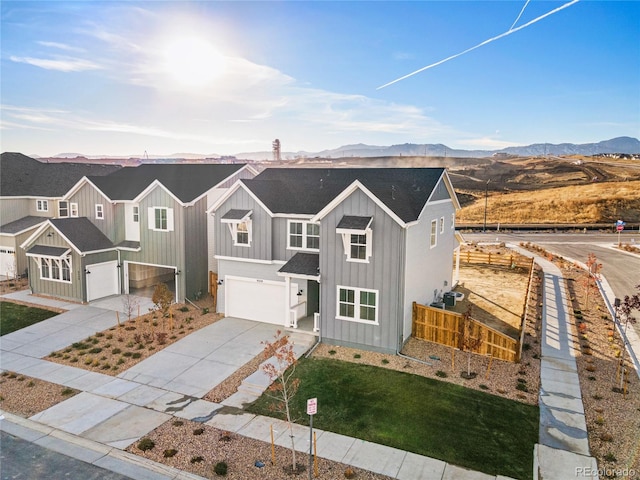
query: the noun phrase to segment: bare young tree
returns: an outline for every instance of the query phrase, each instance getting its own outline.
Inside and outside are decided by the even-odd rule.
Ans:
[[[639,291],[633,295],[626,295],[618,308],[616,306],[616,313],[620,322],[624,322],[624,332],[626,333],[629,323],[635,324],[636,320],[633,314],[634,310],[640,310],[640,284],[635,287]],[[626,336],[622,336],[623,344],[622,352],[620,364],[624,370],[625,354],[628,347]],[[622,390],[624,385],[624,371],[623,371],[620,377],[620,390]]]
[[[595,290],[597,288],[595,283],[600,277],[600,272],[602,268],[602,264],[598,262],[596,257],[594,253],[589,253],[586,264],[588,273],[588,276],[584,279],[585,295],[585,307],[588,311],[589,305],[589,294],[591,290]]]
[[[123,310],[129,321],[137,310],[140,304],[138,298],[129,294],[127,294],[122,297]]]
[[[463,315],[458,338],[458,348],[462,351],[467,351],[467,367],[466,378],[472,378],[472,374],[470,365],[471,361],[471,354],[479,349],[483,342],[482,334],[481,333],[476,337],[473,336],[473,322],[471,318],[471,307],[469,307]]]
[[[273,407],[274,410],[285,414],[289,431],[291,441],[292,463],[292,471],[297,473],[298,467],[296,460],[296,454],[291,415],[291,402],[298,390],[299,386],[299,378],[295,378],[295,370],[297,362],[293,349],[294,345],[288,335],[281,336],[282,332],[277,330],[273,342],[264,341],[264,353],[266,358],[271,358],[271,361],[265,363],[262,368],[264,372],[272,382],[265,393],[276,400],[276,402]]]

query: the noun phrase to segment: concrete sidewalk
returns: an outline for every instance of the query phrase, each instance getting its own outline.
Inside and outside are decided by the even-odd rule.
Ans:
[[[115,325],[114,311],[96,307],[77,305],[65,313],[0,338],[1,370],[7,370],[81,390],[79,394],[27,419],[4,413],[0,422],[0,430],[50,449],[135,479],[195,479],[200,477],[173,469],[123,451],[127,447],[169,419],[176,417],[201,422],[259,440],[269,441],[271,425],[277,433],[275,443],[286,446],[290,443],[285,423],[276,419],[243,413],[221,413],[224,406],[241,407],[259,397],[269,383],[261,369],[247,378],[237,393],[220,404],[202,400],[202,396],[262,350],[261,341],[272,340],[278,326],[244,320],[225,318],[184,338],[115,377],[46,361],[42,358],[54,351]],[[507,479],[469,470],[430,458],[317,429],[318,457],[340,462],[399,479],[450,480],[476,480]],[[293,336],[297,358],[305,353],[315,341],[315,336],[294,332]],[[295,424],[296,448],[303,452],[309,451],[309,429]],[[29,296],[28,302],[46,301],[49,306],[60,306],[52,300]]]

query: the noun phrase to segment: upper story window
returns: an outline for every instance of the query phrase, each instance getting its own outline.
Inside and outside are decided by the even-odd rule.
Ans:
[[[72,203],[65,201],[59,201],[59,218],[70,217],[78,217],[78,203]]]
[[[437,244],[437,219],[436,221],[435,219],[431,221],[430,242],[430,247],[432,248],[436,246]]]
[[[344,216],[338,224],[336,228],[337,233],[342,235],[343,245],[347,261],[358,262],[368,262],[372,255],[372,231],[371,226],[373,217],[349,216]]]
[[[221,222],[228,224],[230,234],[233,240],[234,246],[250,247],[252,239],[252,229],[251,210],[247,210],[231,209],[221,218]]]
[[[288,223],[288,249],[315,250],[319,250],[320,230],[320,225],[318,224],[305,221],[289,220]]]
[[[445,227],[444,226],[444,217],[441,217],[440,220],[440,234],[443,234],[444,232]]]
[[[36,200],[36,210],[39,212],[48,212],[48,200]]]
[[[373,290],[341,286],[337,286],[337,295],[336,318],[346,320],[364,323],[378,324],[378,299],[379,293],[377,290]]]
[[[148,213],[148,226],[150,230],[159,231],[174,231],[174,222],[173,209],[166,207],[150,207]]]
[[[132,211],[132,218],[133,222],[138,223],[139,221],[139,206],[133,206]]]
[[[104,219],[104,209],[103,204],[95,204],[95,218],[98,219]]]

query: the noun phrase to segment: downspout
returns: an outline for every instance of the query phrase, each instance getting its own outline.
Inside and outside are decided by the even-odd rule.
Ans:
[[[399,295],[401,289],[400,284],[404,288],[406,277],[405,279],[403,275],[406,269],[406,248],[407,244],[406,240],[407,228],[403,228],[403,243],[404,247],[402,250],[402,258],[400,263],[399,261],[399,279],[402,279],[402,282],[398,282]],[[434,364],[401,353],[401,343],[404,344],[404,342],[400,340],[400,336],[397,336],[398,340],[396,348],[396,355],[402,358],[418,362],[425,365],[431,366]],[[396,315],[396,332],[398,332],[398,325],[400,321],[399,316],[400,315]],[[404,297],[401,299],[403,300],[402,305],[404,305]],[[401,308],[402,312],[405,309]],[[405,318],[402,316],[402,320]]]

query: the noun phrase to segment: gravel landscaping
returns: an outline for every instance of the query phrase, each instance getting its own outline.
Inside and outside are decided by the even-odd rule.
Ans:
[[[79,391],[56,384],[18,374],[8,371],[4,371],[0,376],[0,408],[9,412],[25,417],[29,417],[63,401],[79,393]]]

